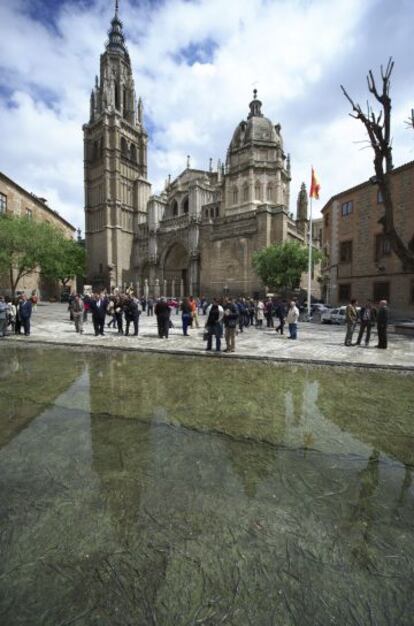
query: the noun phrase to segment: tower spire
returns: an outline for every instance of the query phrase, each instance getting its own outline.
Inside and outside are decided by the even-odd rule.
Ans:
[[[109,51],[128,55],[127,54],[127,50],[125,45],[125,41],[123,31],[123,26],[122,22],[119,17],[119,0],[115,0],[115,14],[111,22],[111,28],[108,33],[109,38],[105,48]]]

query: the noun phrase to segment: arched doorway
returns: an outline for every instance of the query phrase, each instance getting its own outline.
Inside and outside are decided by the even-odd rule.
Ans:
[[[182,280],[184,284],[184,293],[188,294],[188,278],[189,256],[187,251],[183,245],[177,242],[170,247],[166,254],[164,264],[163,272],[164,280],[166,280],[169,288],[171,287],[172,281],[175,281],[175,285],[177,293],[179,292],[180,284]]]

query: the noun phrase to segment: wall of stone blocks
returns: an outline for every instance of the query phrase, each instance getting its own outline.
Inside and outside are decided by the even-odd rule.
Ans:
[[[331,267],[328,263],[327,270],[331,275],[330,282],[331,304],[336,305],[343,303],[339,298],[339,286],[345,284],[351,285],[351,295],[361,300],[374,299],[374,282],[388,282],[390,286],[390,306],[395,316],[413,318],[412,286],[414,279],[414,273],[403,274],[401,262],[394,252],[376,258],[375,247],[375,236],[382,234],[382,226],[379,222],[384,213],[383,204],[379,202],[377,185],[366,183],[337,195],[334,200],[329,202],[323,209],[324,216],[328,215],[329,225],[323,229],[324,245],[331,251]],[[394,221],[398,233],[406,245],[414,238],[414,161],[395,169],[392,175],[392,192],[394,204]],[[339,256],[341,242],[352,240],[352,263],[341,263]],[[350,215],[342,216],[341,205],[352,200],[353,210]],[[338,251],[338,255],[333,254],[334,249]]]
[[[72,238],[74,234],[75,230],[54,211],[44,203],[19,186],[15,185],[13,181],[0,174],[0,193],[7,197],[7,213],[21,217],[30,214],[32,219],[47,222],[60,230],[68,238]],[[28,296],[35,290],[41,298],[48,299],[52,298],[57,299],[60,297],[61,287],[57,281],[46,281],[40,276],[39,272],[36,271],[31,274],[21,278],[17,286],[17,290],[24,291]],[[10,293],[9,280],[7,276],[0,276],[0,293],[6,295]],[[69,282],[69,288],[75,288],[76,282]]]

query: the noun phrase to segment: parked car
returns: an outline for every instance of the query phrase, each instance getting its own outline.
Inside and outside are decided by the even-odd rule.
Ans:
[[[329,305],[327,305],[323,303],[315,303],[311,304],[311,312],[312,314],[316,312],[322,313],[323,312],[327,310],[333,308]]]
[[[329,309],[324,310],[321,314],[321,323],[341,324],[345,324],[346,320],[346,306],[342,306],[337,308]],[[360,307],[356,307],[358,313],[359,315]]]
[[[319,302],[315,303],[311,303],[311,312],[310,319],[313,319],[315,317],[316,321],[322,313],[327,310],[333,308],[329,305],[327,305],[323,303],[317,303]],[[300,312],[304,314],[306,317],[307,313],[307,303],[306,303],[300,307],[299,308]]]

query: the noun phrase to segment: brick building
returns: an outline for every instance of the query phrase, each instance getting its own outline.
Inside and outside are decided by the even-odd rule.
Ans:
[[[55,211],[48,206],[46,199],[38,197],[32,193],[26,190],[0,171],[0,214],[9,214],[19,216],[25,216],[30,219],[48,222],[62,231],[67,238],[73,238],[75,233],[75,228]],[[58,297],[60,293],[60,288],[57,282],[46,281],[36,272],[29,275],[22,277],[18,284],[17,289],[26,292],[29,296],[35,289],[42,298]],[[9,283],[7,277],[0,276],[0,294],[9,294]]]
[[[324,223],[323,234],[323,247],[326,257],[322,272],[323,297],[333,306],[348,302],[351,297],[363,302],[370,299],[377,303],[380,299],[388,299],[394,316],[412,318],[414,314],[414,274],[402,270],[401,262],[391,249],[389,240],[384,235],[379,221],[384,212],[381,195],[376,185],[368,181],[331,197],[322,210]],[[397,231],[405,244],[413,241],[414,233],[414,160],[393,170],[391,177],[395,216],[394,220]]]

